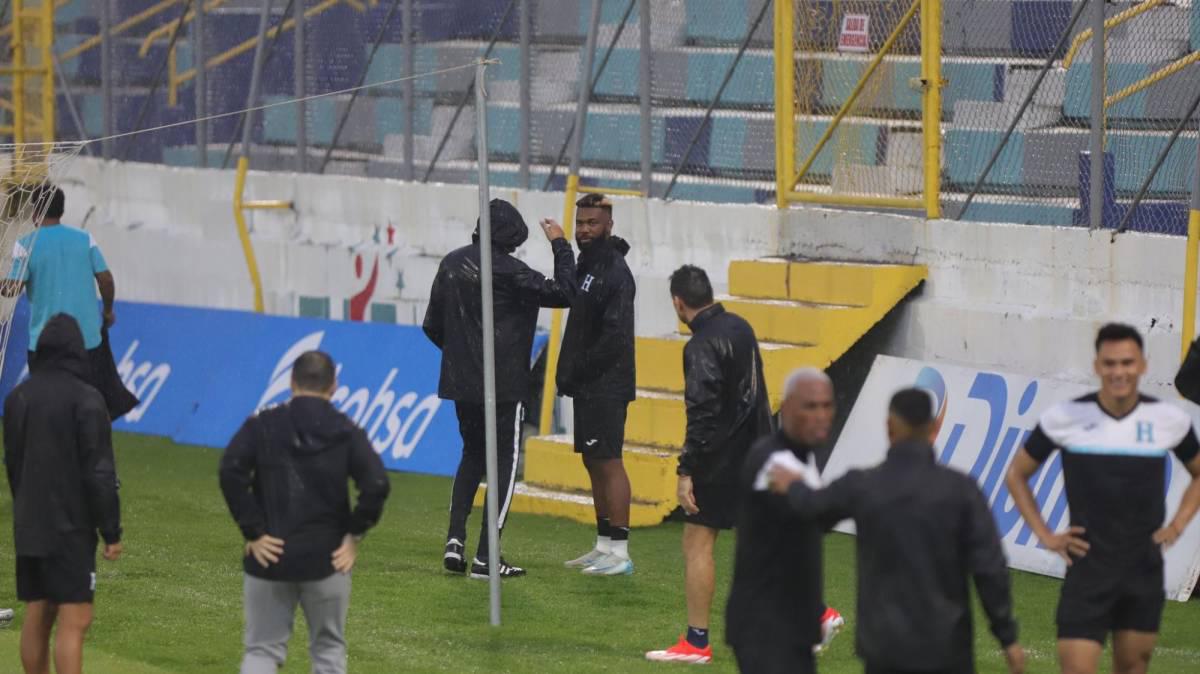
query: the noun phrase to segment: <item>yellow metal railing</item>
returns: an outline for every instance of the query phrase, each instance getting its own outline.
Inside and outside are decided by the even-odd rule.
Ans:
[[[553,411],[556,398],[556,373],[559,357],[562,332],[562,309],[553,309],[551,320],[551,330],[547,348],[547,359],[539,419],[539,435],[547,435],[553,432]],[[580,186],[578,174],[567,175],[562,224],[567,240],[572,239],[576,200],[579,193],[600,193],[611,195],[646,197],[641,190]]]
[[[784,208],[796,202],[828,205],[914,209],[923,210],[928,218],[940,217],[941,134],[942,88],[945,84],[941,74],[941,0],[914,0],[877,52],[869,61],[863,73],[800,167],[796,171],[795,100],[795,0],[775,0],[774,31],[776,163],[777,207]],[[847,116],[869,80],[892,49],[903,31],[920,11],[923,158],[922,197],[846,194],[798,190],[797,188]]]
[[[1106,32],[1110,29],[1160,5],[1164,4],[1166,0],[1147,0],[1105,20],[1104,25]],[[1068,69],[1070,68],[1078,51],[1093,35],[1093,30],[1089,28],[1076,35],[1062,61],[1062,67]]]
[[[168,94],[169,102],[177,101],[179,86],[188,82],[196,77],[197,70],[195,66],[181,73],[176,72],[176,62],[172,53],[168,68]],[[258,42],[258,36],[246,40],[222,53],[208,59],[205,63],[205,67],[210,70],[254,49]],[[324,0],[304,11],[304,18],[309,19],[320,15],[340,4],[347,4],[357,11],[365,13],[367,6],[360,0]],[[174,28],[171,24],[165,24],[146,36],[139,50],[143,55],[154,41],[170,38]],[[288,18],[280,25],[269,28],[264,39],[273,39],[281,31],[286,32],[294,29],[295,23],[294,18]],[[379,0],[369,0],[369,6],[375,6]],[[191,19],[190,15],[183,18],[185,23]],[[222,3],[226,0],[213,0],[214,3]]]
[[[1200,50],[1179,59],[1172,63],[1165,66],[1136,82],[1106,97],[1104,104],[1106,108],[1155,84],[1164,79],[1181,71],[1191,65],[1200,62]]]
[[[41,0],[37,3],[26,0],[12,0],[12,20],[0,32],[11,36],[10,47],[11,65],[0,68],[0,76],[12,76],[11,99],[0,102],[0,107],[11,112],[12,122],[0,130],[11,134],[15,143],[36,142],[53,142],[55,138],[55,121],[54,40],[55,0]]]
[[[242,248],[254,294],[254,312],[263,313],[265,308],[263,287],[260,272],[245,216],[247,210],[289,210],[293,208],[293,202],[282,200],[254,200],[248,201],[244,199],[245,186],[249,164],[247,157],[238,158],[235,176],[235,184],[233,196],[233,211],[240,243]]]

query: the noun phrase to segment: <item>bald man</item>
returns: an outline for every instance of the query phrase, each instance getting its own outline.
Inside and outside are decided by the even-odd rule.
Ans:
[[[779,461],[797,461],[815,467],[814,454],[829,441],[835,411],[833,383],[825,373],[812,367],[795,371],[787,378],[778,431],[758,440],[746,458],[739,485],[743,504],[738,521],[734,576],[726,613],[726,640],[732,648],[741,671],[758,674],[815,672],[813,654],[845,624],[839,613],[825,607],[822,596],[822,532],[835,521],[820,522],[797,516],[784,497],[768,492],[765,477],[769,465]]]

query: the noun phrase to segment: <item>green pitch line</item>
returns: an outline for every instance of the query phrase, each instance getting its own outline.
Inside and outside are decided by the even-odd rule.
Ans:
[[[355,581],[347,633],[351,671],[359,674],[413,672],[670,672],[681,668],[643,662],[642,652],[671,644],[685,627],[678,523],[635,532],[629,547],[638,567],[633,577],[588,578],[562,568],[562,561],[583,553],[594,539],[592,528],[558,519],[513,514],[505,538],[505,553],[531,575],[505,584],[503,628],[487,627],[487,583],[443,575],[440,564],[450,485],[449,479],[397,474],[383,523],[365,540]],[[219,452],[124,434],[117,439],[126,535],[125,559],[116,564],[100,563],[96,617],[85,654],[86,672],[104,674],[223,673],[236,670],[241,648],[241,582],[239,533],[227,514],[215,479]],[[1032,672],[1054,671],[1054,612],[1058,581],[1020,573],[1014,575],[1017,613]],[[862,672],[853,656],[854,600],[854,540],[831,534],[826,542],[826,598],[846,616],[849,626],[820,661],[822,673]],[[1200,603],[1178,604],[1169,603],[1153,672],[1200,672],[1200,647],[1194,636],[1200,627]],[[718,545],[718,598],[712,626],[717,650],[712,672],[735,672],[731,652],[723,646],[723,604],[732,567],[733,535],[724,535]],[[6,484],[0,484],[0,606],[15,606],[11,541],[11,503]],[[976,622],[980,672],[999,674],[1004,668],[981,616]],[[19,606],[16,625],[0,632],[0,672],[18,671],[17,634],[22,615]],[[308,661],[303,622],[299,617],[286,673],[306,673]],[[476,512],[468,532],[475,537],[480,513]]]

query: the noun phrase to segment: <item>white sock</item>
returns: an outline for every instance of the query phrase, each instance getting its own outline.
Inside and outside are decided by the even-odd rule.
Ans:
[[[624,559],[629,559],[628,548],[628,540],[615,541],[615,540],[611,542],[611,554]]]
[[[610,554],[612,551],[612,547],[613,543],[610,537],[606,536],[598,536],[595,546],[595,550],[604,554]]]

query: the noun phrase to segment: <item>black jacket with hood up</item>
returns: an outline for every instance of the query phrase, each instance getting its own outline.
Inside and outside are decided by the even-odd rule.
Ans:
[[[574,264],[574,257],[569,243],[561,239],[553,242],[555,279],[548,279],[511,254],[528,238],[528,228],[518,211],[507,202],[495,198],[490,207],[493,243],[492,249],[497,401],[502,402],[528,401],[531,391],[531,353],[539,307],[567,307],[569,303]],[[483,403],[483,345],[479,234],[476,229],[472,244],[455,250],[443,258],[432,286],[430,300],[423,324],[424,333],[443,352],[438,393],[442,399],[478,404]]]
[[[556,381],[560,394],[576,398],[601,398],[628,402],[635,398],[634,304],[636,289],[635,280],[625,260],[631,246],[619,237],[610,236],[581,250],[575,276],[574,293],[564,334]]]
[[[52,556],[60,549],[61,537],[76,535],[95,537],[97,531],[107,544],[120,542],[121,530],[118,488],[108,411],[102,395],[87,382],[90,372],[82,334],[75,320],[63,313],[50,318],[41,334],[29,379],[14,388],[5,401],[3,427],[6,472],[13,498],[14,544],[16,555],[40,557]]]
[[[855,630],[858,657],[875,667],[908,671],[935,671],[974,672],[974,641],[968,580],[972,578],[992,632],[1003,648],[1017,641],[1017,625],[1013,616],[1009,573],[1001,541],[989,506],[977,483],[969,476],[935,462],[935,449],[925,442],[901,442],[892,447],[883,463],[868,470],[853,470],[821,489],[812,490],[801,482],[792,484],[786,499],[798,515],[829,521],[852,518],[857,526],[858,623]]]
[[[284,540],[284,552],[279,562],[264,569],[251,555],[244,558],[245,573],[268,580],[298,582],[320,580],[333,574],[332,555],[346,534],[361,536],[379,521],[390,487],[386,470],[363,430],[326,400],[302,395],[282,405],[270,407],[248,419],[234,436],[222,458],[219,471],[220,483],[227,505],[247,542],[267,534]],[[348,479],[353,479],[359,491],[357,506],[350,509]]]
[[[757,339],[751,326],[742,318],[715,304],[695,316],[689,326],[693,335],[684,348],[685,399],[687,424],[684,448],[679,459],[678,474],[692,476],[695,482],[736,484],[749,449],[760,438],[771,432],[772,422],[769,401]]]

